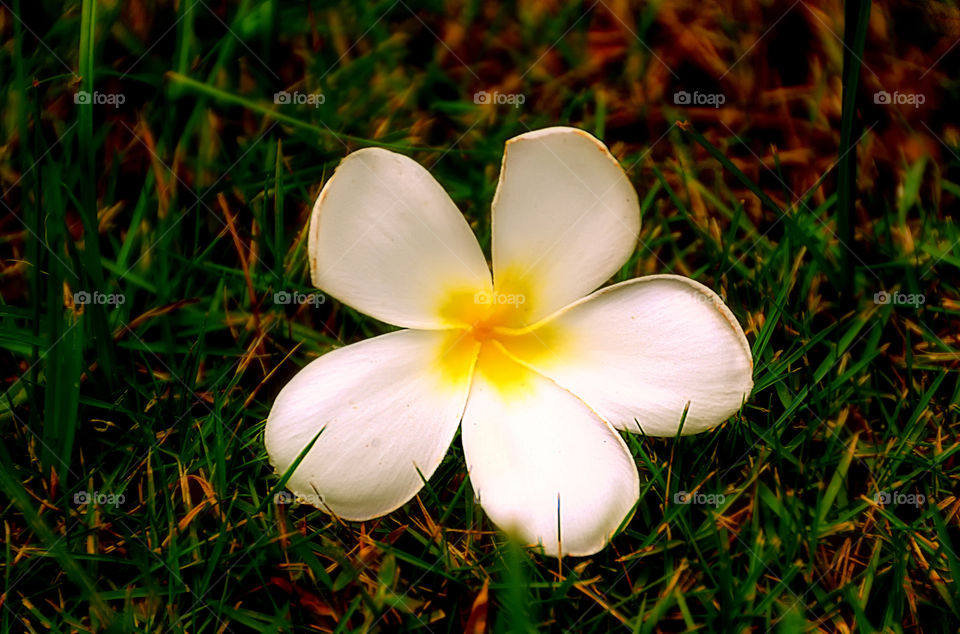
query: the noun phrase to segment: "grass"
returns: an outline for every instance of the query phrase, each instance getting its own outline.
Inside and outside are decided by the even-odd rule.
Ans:
[[[312,7],[276,2],[8,2],[0,5],[2,91],[0,341],[4,383],[0,400],[0,506],[3,518],[2,631],[498,631],[956,631],[960,618],[960,466],[957,227],[950,214],[960,200],[958,97],[955,5],[931,1],[847,8],[835,2],[766,6],[721,1],[714,9],[683,2],[652,4],[331,3]],[[489,212],[504,140],[533,128],[571,124],[603,136],[638,188],[644,213],[640,247],[615,280],[665,271],[690,276],[719,291],[745,328],[755,358],[755,391],[740,414],[710,433],[674,439],[625,437],[641,471],[641,496],[635,515],[606,550],[590,558],[555,561],[518,548],[495,531],[473,499],[458,440],[417,499],[378,521],[343,524],[310,507],[274,503],[282,484],[267,465],[261,432],[274,396],[297,369],[325,351],[384,332],[387,327],[331,300],[317,306],[277,304],[275,291],[310,292],[304,225],[320,187],[346,152],[375,144],[408,154],[429,167],[469,220],[489,255]],[[678,89],[726,95],[720,108],[678,106],[671,98]],[[325,94],[324,105],[274,105],[273,94],[282,89]],[[924,107],[875,104],[877,90],[926,95]],[[525,95],[520,107],[474,104],[477,90]],[[73,102],[80,91],[125,97],[123,104]],[[677,504],[679,492],[694,492],[718,504]],[[106,303],[76,304],[78,292],[102,293]],[[896,298],[920,294],[925,301],[907,305]]]

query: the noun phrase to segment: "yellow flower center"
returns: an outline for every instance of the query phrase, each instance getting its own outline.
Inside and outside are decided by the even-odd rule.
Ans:
[[[530,327],[531,301],[529,295],[521,291],[523,284],[502,284],[492,292],[477,292],[460,290],[447,293],[439,311],[452,327],[439,353],[443,377],[450,381],[460,385],[465,372],[477,372],[501,391],[517,392],[529,385],[530,370],[520,362],[534,364],[541,355],[558,354],[560,341],[557,331],[548,324]]]

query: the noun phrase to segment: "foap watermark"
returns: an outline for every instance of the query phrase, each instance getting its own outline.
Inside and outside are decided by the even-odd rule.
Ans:
[[[81,105],[85,104],[100,105],[111,105],[116,108],[125,103],[125,95],[121,93],[107,93],[96,91],[90,92],[82,90],[75,92],[73,98],[75,104]]]
[[[78,506],[82,505],[86,505],[92,502],[97,505],[102,506],[112,506],[116,507],[125,504],[125,496],[121,493],[117,494],[113,493],[106,493],[98,491],[94,491],[90,492],[83,490],[75,493],[73,497],[73,503]]]
[[[274,494],[273,499],[274,504],[280,505],[307,504],[319,508],[325,508],[322,496],[314,494],[308,494],[307,496],[295,495],[289,491],[283,490]]]
[[[915,493],[904,493],[894,490],[893,492],[884,490],[876,492],[873,499],[875,503],[882,506],[899,505],[910,505],[918,508],[926,502],[926,495]]]
[[[289,92],[287,91],[279,91],[274,94],[274,103],[278,105],[312,105],[316,108],[325,103],[325,95],[322,93],[306,93],[298,91]]]
[[[480,105],[511,105],[518,108],[525,103],[525,95],[521,93],[503,93],[496,91],[492,92],[484,91],[477,91],[473,96],[474,103]]]
[[[73,294],[73,300],[75,305],[85,305],[92,304],[96,305],[117,306],[123,305],[126,299],[124,294],[110,293],[102,293],[98,291],[91,293],[87,291],[78,291]]]
[[[716,306],[717,302],[714,297],[703,292],[699,291],[697,292],[685,293],[677,298],[677,304],[684,303],[698,305],[709,305]]]
[[[697,492],[677,491],[673,497],[674,504],[687,505],[712,506],[716,508],[722,505],[725,500],[725,495],[721,493],[713,494],[706,494]]]
[[[881,291],[874,294],[874,303],[878,305],[887,304],[918,307],[925,303],[925,294],[909,294],[898,292],[893,292]]]
[[[911,105],[918,108],[925,103],[926,99],[925,95],[921,93],[902,93],[896,90],[892,93],[882,90],[874,93],[874,103],[881,105]]]
[[[726,100],[725,94],[719,93],[702,93],[698,91],[689,92],[681,90],[674,93],[673,100],[675,105],[694,106],[709,106],[718,108],[724,104]]]
[[[474,303],[478,305],[494,305],[499,306],[503,305],[518,306],[525,304],[525,296],[521,294],[511,294],[480,291],[474,294]]]
[[[285,291],[279,291],[274,293],[273,299],[275,304],[284,305],[288,305],[295,304],[300,305],[307,304],[318,307],[326,302],[326,296],[320,293],[303,293],[296,291],[291,292]]]

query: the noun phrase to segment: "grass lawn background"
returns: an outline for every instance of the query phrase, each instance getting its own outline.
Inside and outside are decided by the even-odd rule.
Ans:
[[[0,3],[0,369],[0,503],[3,553],[0,623],[3,632],[490,631],[956,631],[960,622],[960,383],[957,209],[960,196],[960,9],[952,2],[916,0],[869,4],[830,2],[434,2],[308,3],[246,0],[4,1]],[[641,498],[633,519],[597,556],[559,561],[516,548],[495,531],[473,498],[458,440],[418,498],[378,521],[342,524],[310,506],[284,504],[263,447],[263,424],[276,393],[297,370],[325,351],[385,332],[390,328],[317,293],[312,303],[281,303],[276,292],[312,294],[306,259],[306,221],[320,188],[346,153],[373,144],[404,153],[427,166],[466,216],[489,256],[489,211],[506,139],[550,125],[576,125],[600,137],[620,161],[641,196],[642,224],[639,248],[614,281],[668,271],[692,277],[719,292],[744,326],[755,360],[754,393],[740,414],[711,432],[677,439],[626,437],[640,470]],[[314,103],[274,103],[283,90],[311,98]],[[681,492],[693,492],[718,504],[679,504]]]

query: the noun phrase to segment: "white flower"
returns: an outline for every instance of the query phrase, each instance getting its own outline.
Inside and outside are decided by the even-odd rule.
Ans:
[[[593,292],[625,264],[637,242],[641,216],[636,193],[617,161],[597,139],[578,129],[556,127],[526,133],[507,142],[492,211],[492,273],[464,217],[427,170],[405,156],[373,147],[347,155],[320,193],[311,217],[308,245],[312,278],[317,287],[368,316],[406,328],[332,351],[304,367],[279,394],[267,420],[265,440],[271,463],[281,473],[287,472],[312,439],[318,439],[286,484],[293,493],[346,520],[364,520],[387,514],[409,501],[436,470],[462,422],[462,442],[471,483],[483,509],[495,524],[551,555],[589,555],[601,550],[639,499],[638,469],[618,430],[673,437],[689,403],[682,434],[693,434],[717,425],[737,411],[752,389],[751,348],[734,316],[715,293],[691,279],[672,275],[643,276]]]

